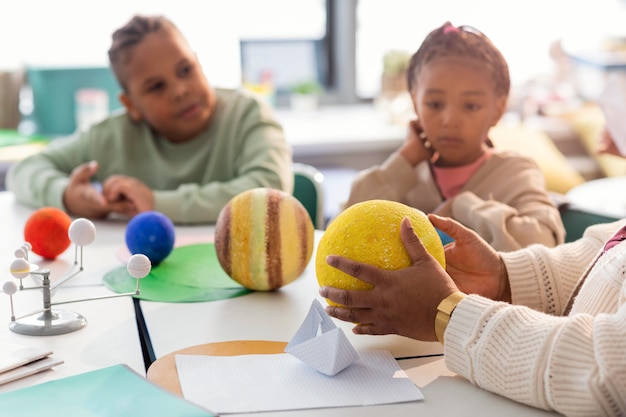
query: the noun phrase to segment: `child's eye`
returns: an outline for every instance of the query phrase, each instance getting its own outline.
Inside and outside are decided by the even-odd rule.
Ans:
[[[160,90],[164,87],[164,83],[162,82],[158,82],[148,86],[147,91],[150,92],[155,92]]]
[[[431,109],[436,110],[443,108],[443,104],[441,102],[437,101],[427,101],[425,105]]]
[[[182,67],[178,70],[179,76],[184,77],[188,75],[192,72],[193,69],[192,65],[186,65]]]
[[[466,109],[467,109],[471,111],[476,111],[481,109],[481,107],[479,104],[475,103],[468,103],[465,105]]]

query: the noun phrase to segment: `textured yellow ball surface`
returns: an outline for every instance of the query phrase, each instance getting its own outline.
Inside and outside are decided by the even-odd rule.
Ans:
[[[328,265],[325,258],[329,255],[338,255],[389,270],[398,270],[409,266],[411,262],[400,236],[400,225],[403,218],[408,217],[417,235],[429,253],[445,268],[445,255],[441,240],[436,230],[422,211],[397,202],[382,200],[369,200],[351,206],[337,216],[328,226],[319,242],[316,254],[316,273],[319,285],[361,290],[371,289],[371,285]]]
[[[248,289],[263,291],[275,290],[293,281],[302,274],[311,258],[314,244],[314,226],[304,206],[292,195],[280,190],[265,188],[256,188],[238,194],[222,209],[216,223],[215,234],[215,247],[218,260],[225,272],[233,279]]]

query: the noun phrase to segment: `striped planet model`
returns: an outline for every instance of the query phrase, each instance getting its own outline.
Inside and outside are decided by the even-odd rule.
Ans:
[[[216,223],[215,234],[215,249],[220,265],[229,276],[246,288],[259,291],[269,291],[277,289],[293,281],[302,274],[312,256],[314,241],[314,227],[307,211],[301,203],[290,194],[280,190],[265,188],[256,188],[241,193],[231,199],[221,211]]]

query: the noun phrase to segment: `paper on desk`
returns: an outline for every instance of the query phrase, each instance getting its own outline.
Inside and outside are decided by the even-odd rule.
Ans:
[[[606,128],[613,138],[614,142],[621,154],[626,155],[626,78],[620,74],[612,74],[607,80],[605,87],[597,100],[597,102],[604,114]]]
[[[362,351],[359,360],[333,377],[324,375],[289,354],[273,354],[230,356],[175,355],[175,360],[183,394],[185,399],[220,414],[356,406],[397,403],[424,400],[422,393],[401,369],[389,351],[382,350]]]
[[[63,364],[63,360],[56,359],[52,357],[44,357],[44,358],[31,362],[0,374],[0,385],[6,384],[38,373],[46,371],[56,366]]]
[[[109,367],[87,372],[0,394],[0,408],[2,416],[21,417],[41,416],[52,417],[87,416],[110,417],[130,416],[137,417],[172,416],[181,417],[211,417],[216,415],[157,386],[124,365],[114,365]]]
[[[14,343],[0,342],[0,373],[8,371],[34,361],[40,359],[44,358],[52,354],[53,352],[47,349],[43,349],[35,346],[31,346]]]
[[[318,301],[314,299],[308,313],[300,327],[289,343],[285,348],[285,352],[294,356],[318,371],[331,376],[343,370],[359,359],[359,356],[341,329],[337,328]]]

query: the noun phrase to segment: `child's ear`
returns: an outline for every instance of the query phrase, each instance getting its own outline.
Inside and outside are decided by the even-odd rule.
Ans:
[[[125,91],[119,94],[119,100],[124,106],[126,108],[127,112],[133,121],[138,122],[142,120],[142,115],[134,105],[132,100]]]

